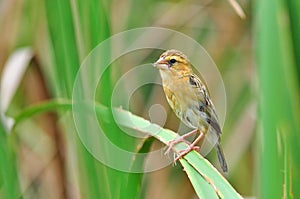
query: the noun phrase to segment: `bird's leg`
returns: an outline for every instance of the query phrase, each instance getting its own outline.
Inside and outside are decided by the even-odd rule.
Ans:
[[[169,146],[165,153],[166,154],[168,154],[172,148],[173,148],[175,144],[179,144],[178,143],[183,141],[184,142],[188,144],[189,145],[191,145],[191,143],[185,139],[190,136],[191,136],[191,135],[199,132],[199,130],[197,129],[193,130],[192,131],[181,136],[175,139],[168,142],[168,146]],[[198,148],[197,146],[193,149],[198,150],[199,150],[199,146]]]
[[[205,134],[201,132],[199,136],[192,142],[193,143],[189,145],[188,148],[180,152],[178,156],[177,157],[174,162],[175,162],[184,156],[191,151],[194,150],[199,141],[201,140],[204,135]]]

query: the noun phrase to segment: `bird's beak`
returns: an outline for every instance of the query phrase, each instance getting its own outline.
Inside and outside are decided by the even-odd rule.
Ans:
[[[162,70],[169,69],[169,65],[168,61],[163,58],[159,58],[154,64],[153,62],[153,66],[159,69],[164,69]]]

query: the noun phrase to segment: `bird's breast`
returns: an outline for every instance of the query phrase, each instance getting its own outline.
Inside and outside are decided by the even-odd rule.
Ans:
[[[197,94],[193,88],[191,87],[187,81],[180,81],[181,79],[177,81],[171,81],[163,82],[163,87],[169,104],[177,116],[179,118],[188,126],[192,128],[197,128],[199,127],[199,123],[201,119],[199,114],[197,110],[196,110],[199,105],[198,99],[197,98]]]

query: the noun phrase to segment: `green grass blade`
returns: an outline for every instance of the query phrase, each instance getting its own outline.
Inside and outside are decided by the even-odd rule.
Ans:
[[[182,160],[184,168],[188,175],[191,179],[192,183],[195,187],[196,193],[201,195],[206,194],[211,197],[212,192],[208,190],[201,190],[209,183],[214,190],[217,195],[222,198],[238,199],[242,198],[226,180],[211,164],[211,163],[204,158],[196,152],[192,151],[184,157],[185,160]],[[166,144],[177,137],[177,134],[168,129],[164,129],[155,124],[152,124],[148,121],[127,111],[117,108],[113,111],[116,113],[115,118],[117,123],[123,126],[147,133],[153,136],[162,142]],[[41,107],[45,107],[49,108],[44,110],[49,111],[51,106],[53,109],[57,109],[57,107],[71,107],[71,102],[60,100],[56,101],[52,101],[46,102],[46,105],[38,105]],[[98,115],[101,115],[101,117],[106,117],[105,121],[112,121],[111,111],[106,107],[98,103],[95,108]],[[16,121],[22,121],[16,118],[26,118],[20,116],[26,114],[28,116],[39,113],[43,111],[41,108],[31,107],[21,113],[17,116],[15,116]],[[186,148],[188,144],[180,143],[176,145],[175,144],[174,149],[178,152]],[[137,181],[134,181],[138,184],[134,186],[137,186],[140,182],[141,178],[139,175]],[[141,149],[147,151],[150,145],[148,145]],[[129,176],[129,178],[125,178],[127,183],[127,179],[134,179],[134,176]],[[185,159],[189,163],[186,165]],[[56,102],[57,106],[53,106]],[[146,126],[148,127],[147,129],[143,128]],[[203,178],[197,180],[195,178]],[[205,182],[207,184],[202,184]]]
[[[0,123],[0,176],[0,198],[6,199],[16,199],[20,198],[21,194],[19,184],[18,178],[17,165],[16,156],[10,139],[1,122]]]
[[[199,174],[185,159],[181,159],[180,161],[184,168],[195,190],[195,191],[199,197],[200,198],[204,198],[217,199],[219,198],[216,192],[212,186],[201,176]]]
[[[287,1],[290,24],[291,29],[291,33],[293,48],[293,52],[295,56],[295,61],[297,69],[298,75],[298,84],[300,87],[300,55],[300,25],[299,20],[300,22],[300,1],[290,0]]]
[[[110,35],[108,19],[103,3],[105,2],[93,0],[89,2],[75,1],[61,1],[55,0],[53,1],[46,1],[47,20],[53,48],[53,57],[55,65],[55,70],[56,83],[50,87],[57,88],[56,96],[62,96],[70,98],[73,89],[73,85],[76,74],[80,65],[79,60],[82,60],[92,49],[95,46]],[[121,186],[123,177],[121,173],[106,166],[98,162],[92,155],[87,152],[85,148],[79,140],[76,134],[73,134],[77,140],[76,150],[79,162],[79,168],[80,188],[84,198],[118,198],[120,186]],[[101,88],[102,94],[99,98],[102,103],[107,104],[110,102],[109,93],[111,93],[110,74],[110,70],[104,76],[105,81],[104,89]],[[111,137],[116,136],[121,133],[115,126],[110,125]],[[75,132],[72,128],[73,124],[71,123],[67,125],[70,132]],[[107,53],[111,50],[107,49]],[[103,95],[104,93],[109,95]],[[73,136],[69,134],[67,136]]]
[[[288,0],[287,2],[290,24],[290,31],[292,42],[293,52],[297,74],[298,83],[298,87],[296,86],[293,97],[294,101],[297,105],[295,107],[294,112],[294,117],[296,120],[300,118],[300,101],[299,97],[300,93],[299,94],[300,80],[300,25],[299,20],[300,22],[300,1]],[[294,169],[296,168],[300,168],[300,157],[298,153],[299,149],[300,135],[300,129],[299,122],[294,120],[294,126],[293,133],[287,138],[289,138],[288,142],[291,143],[287,145],[291,146],[288,149],[292,157],[287,158],[287,162],[292,162],[288,166],[289,171],[287,172],[290,180],[290,189],[287,188],[288,197],[292,198],[292,195],[295,199],[300,197],[300,190],[296,187],[300,187],[300,169]]]
[[[297,84],[297,79],[295,63],[297,62],[293,54],[293,47],[289,23],[284,19],[288,19],[288,10],[284,1],[280,0],[276,0],[271,3],[264,1],[257,1],[256,14],[258,14],[256,30],[257,34],[256,42],[256,46],[258,50],[257,57],[259,78],[260,82],[260,113],[262,129],[259,136],[260,160],[260,198],[278,198],[289,197],[294,194],[300,195],[296,188],[290,189],[290,184],[294,187],[299,187],[299,157],[294,153],[299,150],[299,125],[297,119],[299,116],[299,92]],[[281,149],[287,146],[286,151],[290,153],[283,153]],[[293,176],[285,175],[292,172]],[[287,184],[287,179],[291,182]],[[288,170],[293,167],[292,171]]]
[[[77,71],[79,67],[79,59],[76,42],[76,38],[72,15],[71,6],[69,1],[64,1],[55,0],[51,1],[45,1],[46,7],[46,11],[48,23],[48,28],[50,33],[53,50],[55,67],[56,87],[58,87],[58,96],[65,97],[71,97],[73,87],[73,83],[75,79]]]
[[[143,175],[142,173],[130,173],[132,174],[127,174],[127,180],[126,186],[122,186],[121,188],[121,192],[124,193],[128,193],[126,194],[122,194],[120,198],[125,198],[123,199],[132,198],[138,198],[141,193],[140,192]],[[150,148],[154,140],[154,138],[152,137],[148,137],[144,142],[142,146],[138,151],[137,153],[146,153],[150,151]],[[144,164],[145,159],[144,159],[140,161],[139,162],[137,158],[132,164],[132,167],[139,167]],[[130,190],[132,191],[127,191]]]

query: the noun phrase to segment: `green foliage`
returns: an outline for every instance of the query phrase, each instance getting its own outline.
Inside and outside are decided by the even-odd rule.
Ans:
[[[218,197],[223,198],[240,199],[242,198],[226,180],[214,167],[212,164],[193,150],[182,159],[180,161],[185,171],[188,175],[193,185],[196,192],[200,198],[216,198]],[[150,122],[127,111],[117,108],[113,111],[116,113],[115,117],[118,123],[122,126],[147,133],[166,144],[177,137],[176,133],[160,127],[155,124],[151,124]],[[56,101],[52,101],[28,108],[18,115],[15,116],[17,122],[14,124],[18,125],[23,120],[36,114],[39,114],[45,111],[53,110],[61,108],[66,109],[72,107],[72,103],[65,100],[60,100]],[[122,198],[126,198],[130,196],[130,198],[137,198],[138,196],[142,175],[143,174],[138,174],[122,173],[120,172],[116,174],[121,175],[126,182],[121,181],[122,185],[119,188],[121,192],[118,197]],[[100,104],[96,104],[95,109],[98,115],[102,117],[107,123],[112,123],[110,112],[108,108]],[[145,153],[149,151],[153,138],[148,138],[138,152],[141,153]],[[178,152],[188,147],[186,143],[181,143],[173,147]],[[142,167],[143,162],[137,162],[133,161],[133,168],[136,163],[138,167]],[[108,183],[103,179],[98,179],[103,183]],[[108,194],[113,194],[108,190],[103,190]],[[107,175],[111,175],[113,173],[107,173]],[[143,128],[147,125],[147,129]],[[115,187],[111,189],[115,189]]]
[[[33,198],[44,194],[45,190],[58,186],[53,183],[43,184],[40,180],[45,177],[24,175],[24,166],[40,169],[47,172],[52,162],[43,161],[52,156],[47,153],[62,150],[65,156],[63,167],[63,183],[69,188],[61,198],[76,196],[80,198],[152,198],[152,192],[158,191],[149,185],[163,186],[159,191],[163,190],[162,196],[169,198],[176,198],[178,193],[191,193],[192,198],[196,194],[201,198],[241,198],[240,194],[253,196],[258,188],[258,198],[300,198],[300,158],[299,154],[300,132],[299,122],[300,114],[299,96],[300,78],[300,2],[295,0],[254,1],[253,22],[254,49],[251,45],[251,2],[243,3],[247,16],[246,20],[241,20],[225,2],[215,1],[147,1],[65,0],[30,0],[18,1],[14,4],[4,3],[4,13],[0,16],[1,50],[0,61],[2,65],[8,56],[19,46],[30,46],[34,52],[34,58],[20,86],[8,112],[0,114],[13,115],[15,122],[11,131],[7,132],[4,119],[0,123],[0,198]],[[81,64],[92,49],[115,33],[132,28],[150,26],[166,27],[177,30],[194,38],[206,48],[218,65],[226,87],[227,97],[227,116],[223,130],[222,143],[229,165],[228,181],[204,158],[193,151],[180,160],[183,170],[167,167],[171,174],[186,173],[192,186],[188,187],[186,182],[171,183],[170,180],[178,180],[177,176],[160,176],[152,182],[141,173],[134,173],[118,171],[103,164],[94,158],[79,138],[71,115],[73,84]],[[137,92],[142,102],[134,104],[134,111],[115,109],[120,117],[117,121],[112,117],[111,102],[111,94],[115,81],[138,61],[154,62],[159,54],[147,50],[126,55],[135,56],[134,61],[122,57],[106,70],[98,85],[95,98],[96,104],[89,104],[91,109],[95,108],[99,121],[105,130],[110,141],[124,149],[141,154],[149,152],[158,139],[165,144],[176,137],[176,133],[161,127],[159,135],[151,131],[145,132],[154,137],[146,139],[136,139],[126,134],[118,127],[117,123],[134,131],[144,131],[142,126],[147,125],[159,127],[147,120],[146,108],[155,103],[165,104],[163,93],[157,94],[162,90],[150,86],[144,87],[141,94]],[[22,134],[27,133],[27,140],[36,140],[35,135],[31,128],[16,128],[24,122],[32,122],[34,129],[39,128],[48,144],[43,149],[42,156],[24,141]],[[54,112],[60,119],[55,129],[62,138],[65,148],[60,146],[55,137],[51,137],[48,120],[36,117],[42,113]],[[38,104],[33,98],[40,95],[39,91],[31,91],[31,85],[45,83],[44,93],[50,100]],[[35,167],[23,159],[28,153],[31,158],[37,156],[44,164]],[[166,128],[176,128],[178,122],[170,110]],[[132,168],[145,166],[144,159],[132,160]],[[258,104],[258,114],[248,113],[249,109]],[[110,59],[112,49],[107,49],[102,58]],[[150,38],[154,42],[163,42],[157,34]],[[186,147],[183,142],[174,147],[178,151]],[[259,85],[256,85],[256,76],[253,64],[257,67]],[[257,167],[253,167],[255,155],[259,160]],[[130,126],[129,117],[134,119],[136,126]],[[174,188],[174,183],[180,188],[186,186],[184,191]],[[37,75],[31,72],[37,69],[41,72]],[[87,75],[90,79],[95,78],[92,73]],[[95,71],[100,67],[95,61]],[[212,162],[213,153],[207,157]],[[253,142],[253,137],[257,137],[258,142]],[[257,97],[253,91],[258,88]],[[250,55],[254,50],[255,58]],[[255,128],[257,119],[259,128]],[[36,76],[43,81],[36,81]],[[166,179],[165,184],[159,184]],[[105,147],[106,143],[101,143]]]
[[[8,135],[1,121],[0,124],[0,154],[1,152],[0,161],[0,194],[0,198],[8,198],[15,199],[20,198],[21,192],[20,194],[19,182],[18,180],[16,154],[14,148],[13,140],[10,139],[11,136]]]
[[[57,80],[53,86],[59,88],[54,95],[60,97],[67,97],[70,99],[73,88],[73,84],[79,68],[80,62],[94,47],[102,41],[110,36],[110,30],[106,7],[104,6],[105,2],[95,0],[87,2],[77,1],[72,2],[68,1],[46,1],[46,8],[48,24],[54,53],[53,60]],[[140,186],[141,181],[141,177],[135,178],[136,174],[125,173],[111,168],[97,161],[87,150],[78,139],[76,148],[77,152],[80,171],[80,187],[84,198],[120,198],[126,196],[133,196],[134,199],[140,191],[134,186]],[[132,138],[124,136],[124,134],[113,122],[108,125],[104,124],[102,128],[107,129],[109,139],[120,147],[120,144],[131,147],[131,149],[135,149],[137,143]],[[108,69],[102,77],[100,85],[101,94],[97,99],[102,103],[109,106],[112,87],[110,68]],[[70,119],[68,131],[74,131],[73,125]],[[110,49],[107,49],[107,54],[102,56],[108,58]],[[78,136],[75,134],[69,134],[66,136]],[[89,78],[93,78],[92,74],[88,74]],[[95,67],[102,67],[94,63]],[[135,179],[128,182],[127,179]],[[99,117],[100,123],[103,118]],[[124,189],[129,186],[131,189]],[[86,130],[90,127],[86,125]],[[104,145],[107,143],[100,143]],[[108,150],[106,153],[110,153]]]
[[[298,144],[300,140],[299,131],[300,131],[298,118],[299,119],[299,91],[297,83],[298,77],[296,71],[296,65],[299,59],[292,53],[298,51],[298,45],[292,45],[292,43],[296,44],[299,38],[299,33],[296,37],[295,21],[297,16],[294,12],[296,8],[290,3],[288,8],[284,1],[280,0],[276,0],[270,4],[265,1],[257,1],[256,12],[258,14],[256,28],[257,35],[256,39],[258,70],[260,85],[260,112],[262,131],[259,137],[260,157],[260,168],[259,172],[261,181],[260,190],[261,198],[296,198],[300,197],[298,189],[299,183],[299,169],[300,162],[298,156],[295,152],[300,150]],[[288,17],[291,16],[292,29],[290,29]]]

